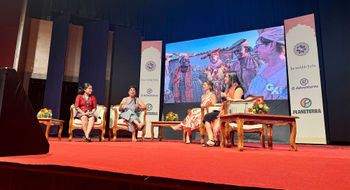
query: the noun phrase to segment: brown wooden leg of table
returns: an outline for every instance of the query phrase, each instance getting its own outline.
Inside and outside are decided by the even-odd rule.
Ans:
[[[223,148],[225,147],[226,134],[225,125],[226,122],[221,121],[220,123],[220,127],[221,139],[220,147]]]
[[[46,122],[46,131],[45,135],[48,141],[49,137],[50,125],[49,121],[47,124]]]
[[[262,125],[262,130],[260,138],[261,144],[264,149],[265,147],[265,133],[266,135],[265,125]]]
[[[60,141],[61,139],[61,135],[63,127],[63,123],[62,122],[59,126],[58,140]]]
[[[237,125],[237,129],[238,141],[238,149],[239,151],[243,151],[244,146],[243,139],[243,128],[244,120],[240,119],[237,119],[236,121]]]
[[[272,142],[272,134],[273,136],[272,129],[272,125],[270,124],[267,125],[268,131],[268,145],[269,149],[272,149],[272,145],[273,147]]]
[[[200,129],[201,143],[202,144],[204,144],[205,140],[205,130],[204,126],[201,125]]]
[[[186,131],[187,130],[183,129],[183,142],[186,143]]]
[[[296,142],[295,144],[296,132],[296,122],[294,121],[290,123],[290,125],[289,123],[291,132],[290,137],[290,144],[292,148],[292,151],[297,151]]]
[[[159,141],[163,140],[162,139],[162,128],[163,127],[159,126]]]
[[[155,125],[151,124],[151,141],[153,141],[154,137],[154,126]]]

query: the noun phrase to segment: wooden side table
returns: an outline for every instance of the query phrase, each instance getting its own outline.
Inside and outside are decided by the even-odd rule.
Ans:
[[[181,123],[180,121],[152,121],[151,124],[151,141],[153,141],[154,137],[154,126],[158,126],[159,128],[159,141],[163,140],[162,139],[162,127],[171,127],[177,125]]]
[[[221,147],[224,147],[226,143],[227,135],[229,135],[224,132],[228,131],[225,124],[228,123],[237,123],[238,145],[238,150],[243,152],[243,125],[246,124],[251,125],[258,124],[262,124],[267,125],[268,131],[268,145],[271,150],[272,148],[272,126],[276,125],[279,126],[289,125],[291,133],[290,134],[290,144],[293,152],[297,150],[295,141],[296,135],[296,120],[300,117],[292,116],[275,115],[261,114],[256,114],[240,113],[237,114],[228,114],[220,116],[221,124],[221,128],[220,128],[222,136]]]
[[[50,127],[55,125],[59,125],[58,141],[59,140],[61,140],[61,135],[63,127],[64,120],[55,119],[51,118],[51,119],[42,118],[38,118],[39,123],[42,124],[46,125],[46,131],[45,135],[48,141],[49,137],[49,135]]]

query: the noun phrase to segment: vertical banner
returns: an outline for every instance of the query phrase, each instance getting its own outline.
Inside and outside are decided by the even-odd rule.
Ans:
[[[325,126],[320,75],[317,44],[314,18],[314,14],[303,16],[285,20],[284,22],[285,26],[287,57],[288,71],[291,115],[301,117],[297,121],[297,132],[296,143],[307,143],[326,144]]]
[[[146,124],[146,137],[150,137],[151,131],[150,132],[151,126],[151,121],[159,121],[160,98],[161,78],[161,65],[162,45],[162,41],[142,41],[141,53],[140,80],[139,92],[139,96],[146,105],[148,105],[147,117],[146,118],[147,123]],[[158,130],[154,130],[155,137],[158,137]]]

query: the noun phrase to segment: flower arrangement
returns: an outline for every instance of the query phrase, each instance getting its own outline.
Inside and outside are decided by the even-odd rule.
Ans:
[[[178,121],[178,114],[171,112],[169,112],[166,116],[166,121]]]
[[[45,118],[50,119],[52,118],[52,110],[45,108],[44,108],[40,110],[37,115],[37,118],[44,118],[47,119]]]
[[[249,112],[251,112],[255,114],[269,114],[269,108],[266,104],[266,103],[262,101],[259,99],[255,101],[253,106],[251,107],[253,108],[249,108],[248,111]]]

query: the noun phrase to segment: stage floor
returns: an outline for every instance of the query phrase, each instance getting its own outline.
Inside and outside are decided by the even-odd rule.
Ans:
[[[262,149],[258,143],[246,143],[244,152],[239,152],[236,146],[231,148],[209,147],[203,147],[197,142],[190,144],[185,144],[180,141],[167,140],[162,142],[156,141],[152,142],[148,141],[134,143],[127,139],[119,139],[115,142],[99,142],[95,140],[91,143],[87,143],[80,139],[75,139],[70,143],[65,137],[61,142],[54,138],[50,138],[50,153],[42,155],[0,157],[0,162],[4,162],[28,165],[41,165],[68,166],[93,170],[142,176],[149,176],[183,180],[240,186],[285,189],[350,189],[350,146],[308,145],[297,145],[298,151],[292,152],[289,145],[274,144],[274,150]]]

